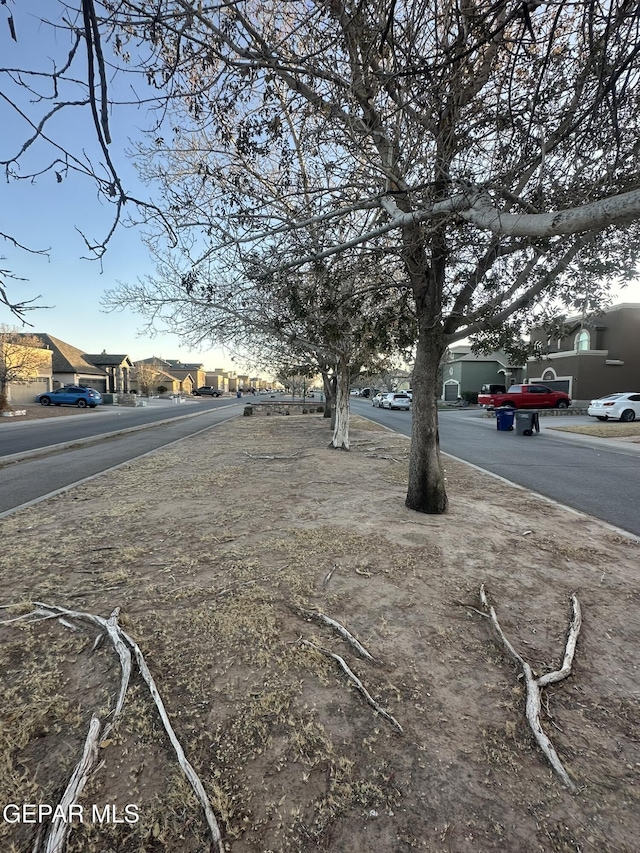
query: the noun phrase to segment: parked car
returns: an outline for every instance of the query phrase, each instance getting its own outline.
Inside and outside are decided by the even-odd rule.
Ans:
[[[640,418],[640,393],[636,392],[619,392],[591,401],[587,411],[589,416],[596,417],[599,421],[614,420],[618,420],[624,422],[633,422],[637,417]]]
[[[53,405],[57,406],[64,405],[74,405],[80,408],[84,408],[88,407],[93,408],[102,403],[102,395],[94,389],[86,386],[74,385],[69,385],[57,389],[53,391],[41,393],[36,397],[36,401],[45,406]]]
[[[488,383],[490,384],[484,384],[482,385],[480,393],[485,394],[497,394],[506,392],[506,386],[501,384]]]
[[[396,409],[404,409],[409,410],[411,406],[411,399],[408,394],[404,393],[392,392],[384,395],[381,404],[381,408]]]
[[[195,390],[191,393],[195,396],[204,396],[221,397],[222,392],[212,386],[202,386]]]
[[[372,401],[372,406],[375,407],[381,407],[381,404],[385,394],[381,392],[378,392],[373,396]]]
[[[353,396],[360,396],[360,390],[358,389],[351,389],[350,391],[350,395]]]
[[[565,392],[552,389],[547,386],[537,384],[518,384],[510,386],[505,393],[482,393],[478,395],[478,404],[489,409],[504,407],[510,407],[515,409],[538,408],[552,408],[567,409],[571,404],[571,397]]]

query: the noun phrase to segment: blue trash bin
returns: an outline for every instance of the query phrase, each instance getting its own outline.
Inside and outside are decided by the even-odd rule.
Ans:
[[[501,431],[511,431],[513,428],[515,413],[514,409],[509,407],[500,407],[495,410],[497,429]]]

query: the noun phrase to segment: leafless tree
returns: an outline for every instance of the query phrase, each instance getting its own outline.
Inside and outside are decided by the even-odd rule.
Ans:
[[[140,54],[143,73],[158,87],[159,103],[173,105],[162,128],[139,152],[151,177],[176,174],[175,165],[190,160],[182,181],[164,183],[166,202],[154,219],[174,240],[189,232],[192,258],[223,257],[231,248],[244,264],[256,253],[263,260],[283,233],[296,249],[274,258],[264,277],[309,267],[358,247],[379,257],[398,258],[415,305],[418,333],[413,381],[414,417],[407,506],[423,512],[445,512],[447,499],[439,457],[436,397],[438,365],[447,345],[468,336],[490,333],[511,318],[530,317],[562,299],[592,300],[605,277],[629,274],[636,262],[640,192],[638,179],[640,8],[629,0],[566,3],[447,0],[437,6],[427,0],[292,2],[239,0],[205,6],[188,0],[160,0],[151,8],[130,0],[91,6],[91,36],[83,35],[99,66],[98,46],[112,45],[117,56]],[[105,88],[95,77],[92,113],[99,116]],[[273,198],[288,200],[291,214],[274,216]],[[310,228],[331,234],[326,243],[307,239]],[[254,189],[264,177],[264,205],[259,205]],[[205,130],[198,173],[193,155]],[[311,166],[323,179],[306,184]]]
[[[23,383],[35,379],[42,368],[47,362],[47,358],[42,351],[42,340],[35,335],[25,334],[5,324],[0,324],[0,410],[6,400],[7,387],[9,383]]]

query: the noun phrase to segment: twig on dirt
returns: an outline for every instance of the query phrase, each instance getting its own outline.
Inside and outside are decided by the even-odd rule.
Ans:
[[[359,569],[356,565],[355,570],[356,574],[357,574],[361,576],[369,578],[372,577],[372,573],[365,570]]]
[[[402,460],[396,459],[398,458],[388,455],[384,454],[368,453],[364,453],[365,458],[377,458],[381,459],[390,460],[400,464]]]
[[[301,612],[304,616],[308,617],[331,627],[344,639],[363,657],[371,661],[375,660],[368,651],[344,626],[335,620],[318,611],[302,610]]]
[[[337,562],[328,572],[323,579],[322,586],[325,590],[333,574],[338,567]]]
[[[526,718],[536,741],[555,772],[570,791],[574,793],[578,790],[561,762],[551,741],[542,728],[540,720],[541,704],[541,688],[564,679],[570,674],[578,636],[582,622],[580,606],[576,595],[572,593],[573,616],[568,635],[562,668],[536,679],[530,666],[515,650],[506,637],[498,621],[495,609],[489,605],[484,584],[482,584],[480,590],[480,599],[490,618],[494,627],[504,646],[509,653],[520,666],[526,683]]]
[[[113,586],[107,587],[101,587],[99,592],[116,591],[121,590],[124,581]],[[85,590],[81,591],[73,592],[68,595],[69,598],[84,598],[91,593]]]
[[[245,582],[239,583],[227,588],[224,588],[216,593],[216,597],[222,596],[233,592],[240,588],[256,584],[259,580],[266,581],[271,580],[270,576],[263,576],[256,579],[252,579]]]
[[[203,809],[216,850],[222,853],[224,849],[218,824],[202,782],[187,758],[170,722],[154,680],[138,645],[125,631],[119,629],[121,634],[133,650],[141,674],[148,687],[180,765],[195,794]]]
[[[82,755],[71,776],[59,803],[63,814],[69,814],[70,807],[76,804],[81,793],[97,761],[99,746],[101,739],[100,733],[101,725],[98,716],[92,716]],[[45,839],[44,853],[63,853],[66,846],[66,840],[71,828],[71,821],[60,820],[52,822]]]
[[[46,613],[41,610],[35,610],[7,620],[0,621],[0,625],[5,625],[29,619],[29,624],[33,623],[57,618],[57,614]]]
[[[260,454],[256,455],[245,451],[245,455],[252,459],[261,460],[287,460],[296,459],[300,458],[300,452],[290,455],[278,455]]]
[[[302,640],[302,644],[308,646],[325,655],[334,659],[340,666],[349,679],[363,696],[369,705],[381,716],[390,722],[399,732],[403,733],[403,728],[397,720],[377,703],[366,689],[360,680],[353,672],[342,657],[308,640]]]
[[[99,626],[108,634],[120,658],[122,673],[120,694],[110,722],[106,724],[101,733],[98,742],[102,742],[110,731],[123,705],[131,669],[131,654],[127,645],[133,651],[140,673],[146,684],[157,708],[166,732],[173,747],[180,765],[203,809],[210,831],[216,853],[223,853],[223,846],[219,827],[203,785],[192,766],[188,761],[172,727],[155,683],[140,649],[135,640],[118,625],[119,608],[115,609],[108,620],[90,613],[69,610],[62,607],[35,602],[38,607],[57,616],[61,614]],[[46,853],[51,853],[47,847]]]
[[[485,618],[490,618],[489,614],[484,612],[469,604],[460,600],[455,599],[457,600],[453,600],[453,604],[462,607],[466,608]]]

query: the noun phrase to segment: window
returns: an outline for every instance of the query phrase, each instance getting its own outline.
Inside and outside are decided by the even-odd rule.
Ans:
[[[590,349],[590,333],[586,330],[582,330],[575,336],[575,351],[582,351]]]

